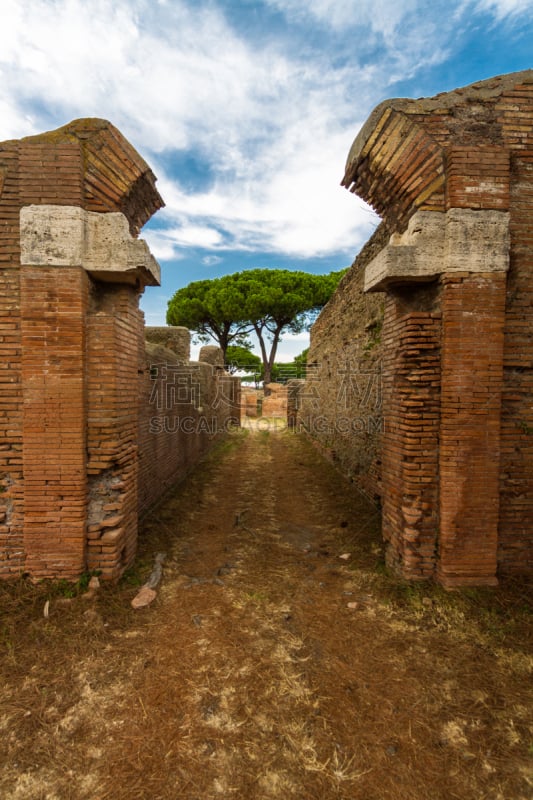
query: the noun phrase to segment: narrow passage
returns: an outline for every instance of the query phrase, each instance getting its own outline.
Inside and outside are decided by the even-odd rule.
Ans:
[[[510,765],[498,767],[513,777],[504,794],[484,794],[497,768],[491,764],[491,725],[483,707],[500,681],[487,653],[487,673],[479,676],[480,656],[476,642],[456,642],[431,628],[426,632],[391,612],[374,593],[376,571],[382,560],[379,512],[302,438],[287,432],[256,432],[240,435],[162,505],[149,520],[145,536],[162,526],[172,532],[175,543],[153,624],[148,663],[133,679],[133,693],[138,696],[123,739],[115,742],[110,773],[114,798],[182,798],[186,800],[296,798],[300,800],[375,800],[521,797],[521,780]],[[476,702],[480,704],[472,724],[468,721]]]
[[[383,571],[378,511],[302,437],[285,431],[239,431],[222,444],[144,520],[136,569],[144,581],[157,550],[167,550],[163,581],[154,605],[134,612],[129,605],[136,586],[106,587],[93,601],[80,598],[66,607],[52,601],[49,620],[32,622],[42,643],[32,665],[25,668],[22,649],[6,676],[4,731],[5,768],[0,767],[0,788],[6,800],[228,800],[393,800],[527,800],[528,669],[532,665],[517,631],[506,647],[504,634],[493,641],[460,598],[430,586],[401,586]],[[21,669],[27,670],[24,681],[15,681]]]

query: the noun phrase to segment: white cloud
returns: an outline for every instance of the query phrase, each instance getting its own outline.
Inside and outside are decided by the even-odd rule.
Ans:
[[[26,114],[23,110],[18,108],[7,98],[0,97],[0,142],[9,139],[16,139],[28,135],[39,132],[39,130],[30,114]],[[2,72],[0,68],[0,83],[2,79]]]
[[[494,13],[497,19],[500,20],[507,16],[513,16],[528,11],[533,11],[533,0],[480,0],[477,4],[478,9]]]
[[[202,137],[220,121],[222,129],[231,130],[230,122],[243,113],[252,113],[254,66],[253,52],[237,39],[217,11],[194,11],[178,1],[161,9],[161,16],[156,19],[150,14],[150,4],[142,0],[133,3],[122,0],[99,0],[89,3],[78,0],[4,0],[0,33],[0,63],[4,78],[0,90],[15,106],[38,101],[67,115],[100,115],[136,132],[138,141],[152,150],[190,146],[193,138]]]
[[[166,261],[175,260],[181,257],[175,242],[163,233],[149,229],[143,232],[142,237],[147,243],[153,256],[160,261]]]
[[[172,219],[182,220],[182,226],[178,228],[169,227],[164,236],[172,238],[176,245],[190,245],[210,247],[216,250],[261,250],[271,252],[282,252],[294,258],[309,257],[335,252],[353,253],[356,246],[361,245],[377,222],[376,216],[358,199],[339,186],[342,171],[339,164],[329,163],[326,155],[316,170],[301,170],[301,163],[297,161],[278,174],[252,198],[244,196],[246,188],[238,182],[228,186],[218,185],[207,193],[199,194],[163,191],[167,204],[164,214],[171,224]],[[201,226],[189,228],[185,221],[195,219],[216,224],[216,229]],[[221,237],[219,229],[226,231],[227,236]]]
[[[439,15],[439,10],[435,3],[427,0],[402,0],[398,3],[391,0],[360,0],[342,3],[337,0],[265,0],[269,5],[281,11],[292,21],[310,19],[325,27],[338,31],[346,31],[347,29],[366,28],[382,36],[389,45],[394,37],[405,36],[407,32],[405,22],[409,20],[416,33],[424,28],[428,18],[434,18],[436,28],[446,29],[457,3],[449,2],[446,15]],[[520,13],[533,8],[533,0],[464,0],[459,5],[466,9],[476,8],[493,13],[500,19],[506,16]]]
[[[283,336],[279,346],[276,361],[279,363],[289,363],[293,361],[295,356],[299,355],[304,350],[309,347],[310,340],[310,336],[308,332],[304,332],[300,334],[287,334]]]
[[[388,0],[358,0],[354,3],[346,2],[342,3],[337,0],[266,0],[269,4],[279,9],[292,18],[300,18],[311,17],[326,26],[338,30],[349,28],[367,26],[371,29],[388,37],[394,32],[403,18],[416,9],[420,4],[419,0],[405,0],[395,3]]]
[[[111,119],[154,167],[167,208],[157,216],[168,227],[145,234],[156,257],[164,261],[182,257],[185,248],[264,250],[301,257],[354,251],[365,239],[375,221],[366,207],[339,186],[348,149],[360,125],[391,83],[444,60],[455,22],[423,0],[360,0],[356,3],[342,3],[337,0],[265,0],[293,21],[276,40],[264,30],[260,39],[246,38],[231,26],[215,2],[128,0],[2,0],[0,34],[0,139],[19,137],[60,125],[77,116],[98,116]],[[191,150],[205,167],[206,179],[202,189],[189,188],[195,184],[172,176],[172,154]],[[517,13],[531,6],[532,0],[467,0],[460,9],[484,8],[497,15]],[[305,24],[311,20],[322,27],[320,45],[307,43]],[[292,46],[297,25],[304,47]]]
[[[165,233],[166,236],[180,246],[189,247],[199,247],[208,249],[220,247],[223,243],[224,239],[220,232],[212,227],[184,222],[180,227],[174,228],[169,228]]]
[[[257,150],[244,159],[245,167],[234,171],[231,180],[218,179],[209,189],[199,192],[184,191],[178,181],[171,181],[163,174],[158,186],[167,203],[162,215],[171,225],[174,219],[184,226],[189,219],[216,226],[216,235],[212,235],[211,245],[216,249],[265,250],[271,252],[281,252],[296,258],[323,255],[333,252],[351,254],[364,240],[376,223],[376,218],[364,204],[339,186],[344,170],[344,161],[357,129],[357,124],[341,126],[326,103],[318,97],[306,116],[309,121],[306,127],[297,119],[276,132],[272,139],[257,145]],[[185,241],[177,229],[175,236],[176,243]],[[228,236],[220,237],[219,230],[224,230]]]
[[[100,116],[112,120],[148,159],[155,154],[156,172],[164,175],[171,151],[194,148],[214,178],[209,189],[191,193],[166,177],[158,185],[168,207],[164,215],[172,227],[149,238],[154,252],[162,261],[174,258],[185,247],[254,249],[259,248],[305,257],[354,247],[354,236],[368,216],[340,186],[346,154],[358,127],[372,106],[372,92],[391,79],[391,69],[378,74],[375,66],[361,67],[357,60],[334,69],[327,54],[318,51],[313,59],[283,49],[281,43],[247,41],[237,35],[215,6],[195,8],[179,0],[155,7],[147,0],[96,0],[89,4],[78,0],[6,0],[6,12],[0,35],[0,65],[5,76],[0,87],[0,101],[8,110],[1,123],[0,138],[51,127],[50,116],[61,124],[76,116]],[[398,23],[402,15],[383,0],[371,5],[366,0],[357,14],[383,30]],[[317,16],[327,16],[334,7],[328,0],[316,0],[312,8]],[[362,112],[354,111],[354,85]]]

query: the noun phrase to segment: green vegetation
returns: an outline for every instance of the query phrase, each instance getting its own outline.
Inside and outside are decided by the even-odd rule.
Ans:
[[[87,591],[90,580],[93,576],[97,577],[101,574],[101,570],[92,570],[82,573],[78,580],[74,582],[63,579],[55,581],[43,581],[42,583],[48,586],[51,597],[58,597],[73,598]]]
[[[256,384],[256,389],[259,382],[263,380],[264,370],[261,359],[248,348],[230,345],[227,350],[226,357],[226,369],[231,374],[241,373],[239,376],[243,382]],[[306,377],[308,348],[295,357],[292,362],[276,362],[272,365],[271,376],[271,381],[275,382],[284,383],[294,378],[302,379]]]
[[[335,289],[345,270],[334,272],[327,275],[315,275],[299,271],[260,269],[254,269],[225,276],[217,279],[194,282],[176,292],[169,302],[167,313],[167,324],[185,326],[196,333],[202,342],[215,339],[223,351],[225,360],[229,345],[250,349],[249,334],[255,331],[260,345],[264,383],[272,381],[272,372],[278,347],[282,334],[288,332],[296,334],[308,329]]]
[[[262,363],[260,358],[252,352],[249,347],[237,345],[228,345],[226,352],[225,361],[226,369],[230,374],[234,374],[239,371],[244,371],[252,377],[262,374]]]
[[[367,328],[368,340],[365,345],[363,349],[364,353],[368,353],[381,343],[381,338],[383,323],[383,319],[381,318],[374,321]]]

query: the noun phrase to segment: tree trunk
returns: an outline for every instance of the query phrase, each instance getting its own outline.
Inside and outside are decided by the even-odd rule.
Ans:
[[[274,364],[281,331],[284,325],[278,325],[273,334],[273,338],[269,355],[267,352],[265,341],[263,336],[263,332],[265,325],[253,325],[260,344],[263,366],[263,384],[265,396],[269,396],[270,392],[266,387],[271,382],[272,370]]]

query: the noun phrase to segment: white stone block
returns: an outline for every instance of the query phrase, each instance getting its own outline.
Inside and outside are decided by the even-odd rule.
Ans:
[[[85,245],[85,211],[79,207],[46,205],[34,205],[23,207],[20,212],[21,265],[50,266],[70,266],[83,264]]]
[[[481,273],[507,271],[509,267],[509,212],[490,210],[477,210],[453,208],[446,212],[419,211],[413,215],[405,232],[401,234],[393,234],[388,245],[367,265],[365,272],[364,291],[385,291],[389,285],[429,281],[444,273],[451,272]]]
[[[89,212],[75,206],[31,205],[22,208],[20,214],[21,244],[21,264],[39,266],[81,266],[95,278],[111,282],[135,284],[138,280],[142,285],[160,285],[160,268],[144,240],[132,238],[126,217],[120,212],[103,213]]]
[[[507,271],[509,267],[510,238],[509,233],[509,213],[495,210],[476,210],[453,208],[447,214],[445,255],[447,272],[461,271],[472,272],[494,272]]]

